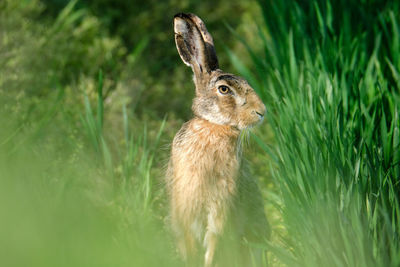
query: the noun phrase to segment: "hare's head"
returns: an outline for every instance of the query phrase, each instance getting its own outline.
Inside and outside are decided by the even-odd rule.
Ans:
[[[175,40],[178,51],[181,58],[185,64],[191,67],[194,73],[194,80],[196,88],[196,96],[193,102],[192,108],[195,115],[216,124],[229,125],[242,129],[255,125],[263,119],[266,110],[264,105],[251,86],[243,78],[220,71],[212,37],[206,28],[202,20],[194,14],[188,14],[180,13],[174,16],[174,24]]]

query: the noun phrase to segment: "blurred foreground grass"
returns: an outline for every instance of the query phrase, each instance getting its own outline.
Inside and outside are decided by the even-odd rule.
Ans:
[[[162,177],[154,177],[152,160],[159,146],[147,140],[151,135],[145,132],[130,133],[128,123],[128,115],[124,112],[124,118],[126,133],[126,141],[113,148],[121,150],[113,156],[102,134],[100,111],[103,107],[98,106],[97,115],[93,115],[89,102],[86,111],[82,112],[82,124],[88,127],[74,134],[66,130],[72,125],[64,125],[65,121],[53,119],[45,123],[38,118],[28,126],[15,124],[14,115],[2,113],[1,120],[3,127],[0,135],[0,257],[2,266],[179,266],[169,239],[163,220],[162,212],[159,207],[164,199],[159,199],[157,193],[162,192]],[[159,139],[161,128],[154,140]],[[49,114],[36,114],[45,118]],[[51,99],[47,102],[51,106]]]

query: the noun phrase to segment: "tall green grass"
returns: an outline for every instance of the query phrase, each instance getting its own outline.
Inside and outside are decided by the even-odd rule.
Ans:
[[[121,69],[127,69],[120,58],[129,54],[128,63],[134,62],[145,46],[146,38],[130,54],[122,47],[119,39],[107,37],[96,17],[74,8],[76,1],[71,1],[55,20],[52,28],[36,18],[43,8],[37,0],[25,4],[8,0],[0,17],[4,39],[1,51],[0,103],[0,266],[181,266],[164,222],[166,209],[162,180],[164,171],[160,155],[168,152],[159,145],[170,140],[178,125],[154,118],[148,121],[145,113],[140,120],[133,113],[126,90],[135,91],[136,87],[121,82]],[[253,245],[268,248],[272,265],[307,266],[400,266],[399,230],[400,152],[399,148],[400,60],[399,4],[395,1],[293,1],[259,0],[264,22],[259,28],[259,39],[262,45],[253,49],[244,41],[255,66],[248,68],[233,53],[229,54],[235,66],[247,78],[267,104],[269,127],[274,133],[275,143],[265,143],[266,136],[253,136],[271,162],[272,167],[259,166],[261,158],[253,166],[253,173],[271,170],[276,189],[271,199],[282,217],[283,227],[272,224],[273,236],[271,243]],[[101,67],[105,73],[96,74]]]
[[[287,231],[266,245],[279,261],[290,266],[400,266],[399,232],[400,228],[400,207],[399,203],[400,183],[399,109],[400,103],[400,58],[399,3],[395,1],[277,1],[259,0],[265,23],[260,26],[259,37],[263,42],[262,57],[242,40],[247,47],[254,64],[254,69],[248,69],[232,55],[232,59],[236,66],[250,81],[266,103],[269,109],[268,120],[275,134],[276,146],[264,144],[261,137],[256,139],[271,157],[274,165],[273,178],[278,187],[282,202],[277,204],[282,212],[283,222]]]
[[[64,108],[66,100],[61,92],[43,99],[40,110],[35,110],[30,116],[31,121],[20,123],[19,114],[7,114],[0,108],[2,128],[0,134],[0,266],[181,266],[180,262],[175,256],[175,252],[162,216],[163,196],[162,177],[157,178],[155,171],[155,159],[166,120],[161,122],[156,133],[149,133],[145,123],[139,124],[125,105],[121,111],[122,121],[118,126],[124,134],[121,139],[115,136],[116,130],[112,131],[104,126],[107,114],[104,110],[102,87],[103,78],[101,71],[98,80],[97,94],[98,100],[96,106],[85,95],[80,122],[70,122]],[[136,125],[129,124],[136,121]]]

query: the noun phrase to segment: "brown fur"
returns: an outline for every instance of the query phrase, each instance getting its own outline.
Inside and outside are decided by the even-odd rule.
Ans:
[[[248,177],[240,175],[240,161],[237,144],[241,130],[259,123],[263,118],[265,111],[265,106],[247,82],[241,78],[218,69],[218,61],[215,54],[213,41],[204,24],[198,17],[192,14],[177,14],[174,21],[175,38],[178,51],[184,63],[192,67],[196,89],[196,95],[192,107],[195,117],[184,124],[173,140],[170,160],[167,174],[168,188],[170,198],[172,227],[177,237],[178,247],[183,257],[189,259],[198,253],[201,242],[205,248],[205,265],[210,266],[214,260],[214,256],[219,240],[223,234],[231,217],[239,239],[247,233],[252,233],[261,237],[266,236],[268,224],[264,214],[261,196],[255,181]],[[226,86],[231,90],[225,95],[218,89],[222,86]],[[233,218],[237,215],[244,218]]]

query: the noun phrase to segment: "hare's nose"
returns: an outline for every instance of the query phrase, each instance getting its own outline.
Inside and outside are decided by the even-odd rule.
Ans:
[[[262,118],[264,115],[265,114],[258,111],[255,111],[256,114]]]
[[[259,101],[258,105],[255,109],[256,114],[260,116],[261,118],[264,117],[264,116],[266,112],[266,108],[263,102],[259,99]]]
[[[263,117],[264,117],[264,116],[266,112],[266,108],[264,104],[263,104],[259,106],[255,111],[258,116]]]

